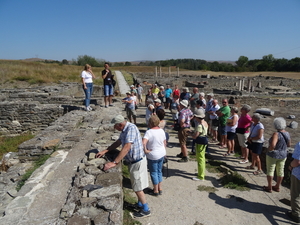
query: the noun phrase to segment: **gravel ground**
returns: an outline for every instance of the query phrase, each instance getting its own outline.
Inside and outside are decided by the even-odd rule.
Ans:
[[[177,224],[204,224],[202,225],[214,224],[291,224],[285,213],[290,208],[286,203],[290,198],[289,189],[282,187],[280,192],[267,193],[262,190],[262,187],[267,184],[266,175],[264,174],[257,176],[253,175],[253,171],[244,169],[247,165],[238,163],[239,159],[233,156],[223,157],[226,149],[219,149],[217,145],[213,144],[209,144],[209,148],[213,159],[223,161],[232,166],[250,183],[250,191],[240,191],[223,188],[219,180],[218,174],[206,172],[206,176],[205,181],[193,181],[191,178],[195,176],[197,172],[196,162],[192,160],[186,163],[178,163],[176,156],[180,151],[176,133],[172,131],[170,125],[168,125],[170,136],[170,143],[175,147],[167,148],[167,155],[169,159],[168,166],[168,177],[165,177],[163,183],[163,194],[157,197],[146,195],[152,214],[150,217],[139,219],[140,223],[149,225],[156,224],[172,225]],[[197,190],[199,185],[204,186],[212,187],[216,189],[215,194]],[[137,115],[144,115],[145,107],[139,107]],[[138,124],[143,124],[145,119],[141,116],[138,119]],[[170,114],[167,113],[166,119],[170,119]],[[164,175],[166,176],[167,170],[165,166]],[[141,126],[141,130],[146,129]],[[150,189],[152,185],[150,181]]]

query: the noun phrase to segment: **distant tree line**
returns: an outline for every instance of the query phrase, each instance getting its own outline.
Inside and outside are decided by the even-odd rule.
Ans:
[[[263,56],[262,59],[249,60],[247,56],[240,56],[238,60],[233,63],[222,63],[216,61],[212,62],[208,62],[204,60],[198,59],[175,59],[155,61],[156,62],[150,61],[140,62],[139,65],[142,66],[158,66],[167,67],[171,66],[178,67],[185,69],[194,70],[201,70],[231,72],[252,72],[263,71],[292,72],[300,72],[300,58],[298,57],[289,60],[284,58],[280,59],[275,59],[272,54],[268,54],[270,55]]]
[[[298,57],[289,60],[284,58],[278,59],[274,58],[272,54],[264,56],[260,59],[249,60],[247,56],[240,56],[237,61],[233,63],[217,62],[219,61],[209,62],[204,60],[198,59],[175,59],[155,61],[144,61],[139,63],[139,66],[155,66],[170,67],[168,66],[183,68],[181,69],[196,70],[218,71],[229,72],[250,72],[265,71],[288,72],[300,72],[300,58]],[[44,63],[50,63],[67,64],[83,66],[86,64],[89,64],[93,67],[103,67],[105,60],[101,59],[97,59],[91,56],[84,55],[82,56],[78,56],[77,60],[73,59],[70,63],[68,60],[64,59],[60,62],[61,61],[49,60],[45,60]],[[112,66],[132,66],[131,62],[125,61],[127,62],[115,62]]]

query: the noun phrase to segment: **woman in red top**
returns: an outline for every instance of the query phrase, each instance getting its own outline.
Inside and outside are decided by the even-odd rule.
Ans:
[[[172,96],[173,94],[173,99],[174,97],[175,96],[177,96],[175,95],[180,96],[180,90],[178,89],[178,85],[175,85],[173,92]]]
[[[247,147],[246,142],[249,135],[249,128],[251,125],[252,118],[251,117],[248,113],[250,112],[251,108],[249,105],[243,105],[241,109],[241,115],[238,121],[238,125],[236,129],[236,133],[238,138],[239,144],[241,147],[242,153],[241,157],[242,161],[239,162],[243,164],[248,162],[249,149]]]

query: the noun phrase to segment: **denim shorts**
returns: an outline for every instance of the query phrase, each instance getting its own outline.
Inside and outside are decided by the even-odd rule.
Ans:
[[[226,126],[219,125],[218,131],[220,135],[226,135]]]
[[[103,88],[104,92],[104,96],[112,96],[114,91],[113,85],[104,85],[104,90]]]

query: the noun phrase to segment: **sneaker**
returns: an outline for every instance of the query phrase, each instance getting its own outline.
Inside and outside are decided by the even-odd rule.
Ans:
[[[183,157],[183,153],[180,153],[175,156],[181,158]]]
[[[108,106],[112,107],[115,105],[111,104]]]
[[[87,106],[85,110],[87,111],[91,111],[92,110],[88,107]]]
[[[196,177],[193,177],[192,180],[197,181],[202,181],[202,180]]]
[[[248,160],[243,160],[238,163],[242,164],[245,164],[249,162]]]
[[[93,110],[89,105],[88,107],[89,111],[92,111]]]
[[[176,161],[180,163],[184,162],[188,162],[188,158],[187,157],[183,157],[179,160]]]
[[[135,212],[132,214],[133,218],[142,218],[150,216],[151,214],[150,210],[146,211],[145,212],[142,208],[139,212]]]
[[[138,203],[134,203],[136,204],[132,205],[132,209],[133,207],[134,209],[139,211],[143,209],[143,206],[138,205]]]
[[[106,106],[105,104],[105,108],[108,108],[107,104]]]

